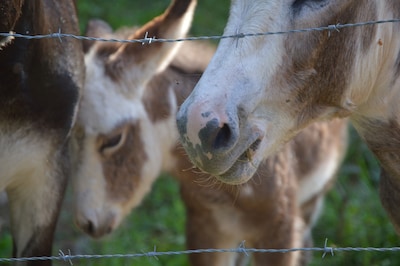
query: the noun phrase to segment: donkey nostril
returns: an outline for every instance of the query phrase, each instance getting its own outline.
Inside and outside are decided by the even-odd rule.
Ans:
[[[230,127],[226,124],[224,124],[222,128],[220,128],[215,138],[214,144],[213,145],[214,149],[218,149],[227,146],[227,145],[230,141],[232,133]]]
[[[88,221],[84,229],[88,234],[93,236],[93,234],[94,236],[96,232],[95,227],[93,223],[94,222]]]
[[[216,152],[218,153],[225,152],[231,148],[234,145],[238,135],[236,123],[232,122],[232,123],[225,122],[227,120],[223,121],[217,118],[213,118],[207,122],[205,126],[198,131],[198,136],[201,141],[203,151],[210,151],[211,153]]]
[[[110,234],[113,230],[113,229],[111,226],[107,228],[105,232],[105,234]]]

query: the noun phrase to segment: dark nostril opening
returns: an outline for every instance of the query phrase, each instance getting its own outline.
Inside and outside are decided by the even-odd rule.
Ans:
[[[230,127],[226,124],[224,124],[222,128],[220,128],[215,138],[214,144],[213,145],[214,149],[223,148],[221,147],[226,147],[229,142],[231,138],[232,133]]]
[[[110,234],[112,231],[113,230],[111,226],[109,227],[108,227],[105,233],[108,234]]]
[[[95,234],[95,229],[94,224],[90,221],[89,220],[86,226],[86,230],[88,234],[93,235]]]

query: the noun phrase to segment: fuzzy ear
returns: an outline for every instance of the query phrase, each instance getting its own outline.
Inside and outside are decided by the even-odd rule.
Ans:
[[[119,79],[119,76],[126,71],[132,72],[132,68],[141,69],[142,78],[147,76],[151,77],[156,73],[160,72],[165,69],[172,60],[181,43],[177,42],[168,43],[154,42],[150,44],[132,43],[128,43],[121,45],[117,51],[110,57],[106,67],[109,73],[113,73],[114,78]],[[197,0],[173,0],[167,10],[161,15],[155,18],[137,30],[129,39],[142,39],[146,36],[149,38],[168,39],[181,38],[185,37],[190,28]]]
[[[106,37],[111,35],[112,33],[112,29],[110,25],[104,21],[99,19],[92,19],[91,21],[90,19],[86,26],[85,36],[99,38],[106,38]],[[92,41],[84,40],[83,43],[83,47],[84,53],[87,53],[91,47],[95,42],[96,41]]]

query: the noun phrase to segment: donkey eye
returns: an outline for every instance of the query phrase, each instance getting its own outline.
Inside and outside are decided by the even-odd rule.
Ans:
[[[321,8],[328,4],[329,2],[329,0],[295,0],[292,5],[292,7],[295,11],[299,11],[304,7],[313,8],[313,9],[317,8]]]
[[[118,134],[109,138],[105,139],[100,147],[100,152],[103,153],[107,151],[111,151],[110,152],[117,149],[120,145],[122,138],[122,133]]]

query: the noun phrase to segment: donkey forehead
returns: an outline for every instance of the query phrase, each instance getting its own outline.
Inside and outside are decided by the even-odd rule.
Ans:
[[[84,128],[88,134],[108,133],[125,121],[138,121],[146,118],[146,113],[142,101],[133,99],[127,99],[122,95],[111,90],[96,90],[91,91],[91,86],[87,86],[81,100],[77,123]],[[102,82],[101,86],[106,86],[106,82]]]
[[[85,128],[86,133],[91,134],[106,134],[127,121],[133,122],[143,120],[146,116],[146,114],[143,105],[139,101],[136,103],[131,101],[129,102],[122,98],[116,98],[109,99],[103,104],[100,98],[99,101],[88,102],[82,99],[83,104],[80,110],[77,123],[81,126]]]
[[[85,56],[86,74],[85,87],[89,87],[89,89],[85,89],[84,93],[89,93],[93,94],[103,90],[111,91],[122,94],[127,98],[140,98],[143,93],[145,86],[145,84],[140,76],[142,73],[138,67],[136,72],[132,70],[127,71],[123,71],[119,79],[115,79],[106,68],[107,62],[110,56],[109,54],[103,55],[101,51],[102,44],[96,44]]]

